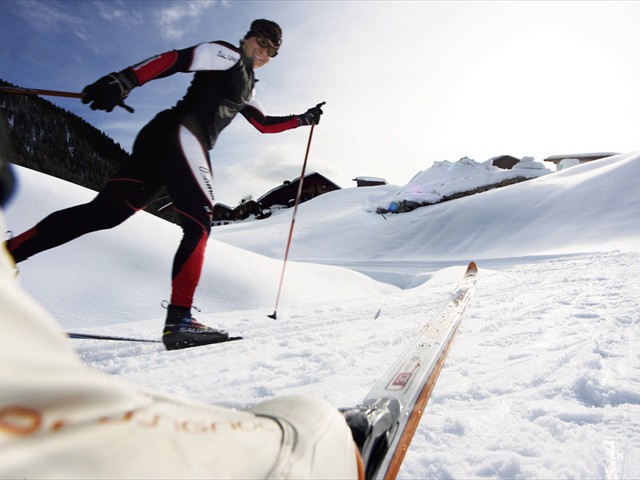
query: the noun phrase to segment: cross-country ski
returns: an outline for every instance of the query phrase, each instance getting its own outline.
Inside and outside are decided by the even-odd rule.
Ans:
[[[119,341],[128,342],[155,343],[162,343],[161,339],[138,338],[134,337],[127,337],[106,335],[74,332],[68,332],[67,336],[72,339],[91,340]],[[231,336],[226,339],[216,343],[221,343],[243,339],[239,336]],[[185,346],[184,348],[189,348]]]
[[[122,341],[129,342],[154,343],[162,343],[162,340],[158,339],[140,338],[130,337],[116,336],[95,334],[85,333],[71,332],[67,332],[67,336],[71,339],[90,340]]]
[[[476,283],[477,265],[472,261],[468,266],[463,278],[453,293],[451,299],[438,314],[425,324],[415,339],[368,393],[360,406],[360,412],[371,420],[362,449],[366,478],[371,479],[395,479],[421,418],[452,344],[463,315],[472,298]]]

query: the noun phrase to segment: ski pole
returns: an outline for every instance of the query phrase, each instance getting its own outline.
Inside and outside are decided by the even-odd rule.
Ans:
[[[284,258],[275,305],[274,313],[267,316],[273,319],[277,319],[277,310],[281,293],[286,265],[287,261],[294,228],[296,215],[299,202],[301,196],[304,178],[309,152],[315,125],[312,123],[307,146],[298,188],[294,204],[294,206],[285,253]]]
[[[20,94],[33,95],[54,96],[72,98],[82,98],[82,93],[53,90],[39,89],[31,89],[15,87],[1,86],[0,89],[0,93],[7,93]],[[122,100],[118,105],[131,113],[134,113],[134,109],[124,103]]]
[[[52,90],[32,89],[14,87],[2,86],[0,88],[0,92],[5,93],[25,94],[36,95],[54,96],[74,98],[82,98],[82,93]]]

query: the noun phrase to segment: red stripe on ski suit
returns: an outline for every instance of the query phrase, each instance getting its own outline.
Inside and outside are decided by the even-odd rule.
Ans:
[[[162,77],[162,76],[174,73],[171,69],[176,63],[179,57],[179,53],[174,50],[157,55],[130,68],[134,73],[140,86],[153,79]]]
[[[32,238],[37,234],[38,230],[37,226],[35,226],[18,236],[10,239],[7,242],[7,248],[13,255],[13,251],[20,247],[24,242]]]
[[[261,133],[278,133],[298,127],[298,117],[294,115],[286,117],[267,116],[251,105],[247,105],[240,113]]]
[[[177,213],[184,216],[199,225],[202,229],[202,235],[193,251],[189,255],[185,262],[181,266],[180,270],[174,273],[172,280],[172,287],[171,304],[179,306],[190,307],[192,306],[194,294],[200,278],[204,259],[206,246],[209,236],[206,229],[198,220],[182,211],[175,209]]]

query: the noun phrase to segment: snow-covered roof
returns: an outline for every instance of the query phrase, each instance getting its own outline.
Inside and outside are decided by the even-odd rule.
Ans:
[[[353,181],[361,181],[378,182],[382,182],[386,183],[386,179],[379,177],[363,176],[359,176],[355,178],[354,177]]]
[[[527,156],[511,169],[505,170],[492,165],[490,161],[479,163],[469,158],[465,157],[456,162],[444,161],[437,161],[429,168],[416,174],[407,185],[395,190],[390,190],[386,193],[377,197],[370,211],[377,211],[381,209],[392,211],[391,205],[406,202],[425,204],[433,204],[438,203],[457,194],[475,191],[483,187],[496,186],[514,179],[522,178],[533,179],[551,173],[543,164]]]
[[[616,152],[596,152],[594,153],[584,153],[572,154],[556,155],[548,157],[543,161],[547,161],[556,163],[562,160],[570,158],[581,159],[596,159],[603,158],[620,154]]]
[[[218,202],[215,205],[215,207],[226,208],[228,209],[233,210],[233,208],[225,204]]]

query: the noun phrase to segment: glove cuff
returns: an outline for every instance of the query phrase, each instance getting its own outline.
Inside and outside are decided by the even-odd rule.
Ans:
[[[115,72],[108,75],[113,78],[120,89],[120,94],[121,98],[126,98],[132,89],[139,85],[138,81],[134,73],[130,69],[126,69],[119,72]]]

